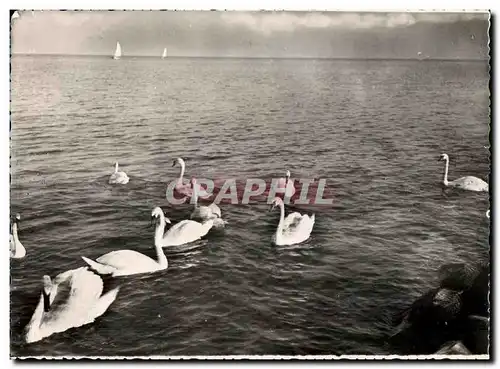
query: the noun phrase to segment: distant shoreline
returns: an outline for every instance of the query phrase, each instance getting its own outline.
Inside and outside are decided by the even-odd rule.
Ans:
[[[248,59],[271,60],[320,60],[343,61],[423,61],[451,61],[458,62],[462,61],[473,62],[480,62],[489,61],[490,58],[465,59],[455,58],[390,58],[386,57],[374,58],[344,57],[285,57],[233,56],[170,56],[164,59],[156,55],[129,55],[127,56],[122,56],[119,60],[128,59],[157,59],[161,61],[167,61],[170,59]],[[40,54],[18,53],[12,53],[10,57],[76,57],[103,58],[112,59],[112,56],[100,54]]]

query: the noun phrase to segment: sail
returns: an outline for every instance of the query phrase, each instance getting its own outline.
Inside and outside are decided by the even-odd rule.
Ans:
[[[122,55],[120,43],[118,41],[117,43],[115,53],[113,57],[115,59],[120,59],[121,55]]]
[[[163,54],[162,55],[162,59],[166,58],[167,56],[167,48],[164,48]]]

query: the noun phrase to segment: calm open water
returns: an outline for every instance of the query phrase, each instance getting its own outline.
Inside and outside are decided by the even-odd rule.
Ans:
[[[490,204],[487,193],[442,191],[443,162],[436,162],[441,153],[450,154],[450,180],[469,174],[488,180],[489,162],[489,99],[487,62],[282,60],[234,59],[121,59],[90,57],[36,57],[16,56],[12,58],[11,211],[22,213],[20,238],[27,250],[26,259],[11,261],[11,355],[145,355],[378,354],[398,353],[385,339],[391,331],[386,318],[427,290],[435,282],[437,268],[448,262],[475,262],[488,256],[489,221],[484,215]],[[190,216],[190,206],[169,207],[165,198],[166,183],[178,176],[179,167],[172,168],[173,158],[186,158],[188,177],[211,178],[282,177],[288,168],[295,178],[326,178],[334,193],[334,207],[300,208],[316,212],[316,224],[309,242],[291,247],[276,247],[270,243],[280,212],[268,212],[268,204],[221,205],[223,216],[230,222],[224,232],[213,232],[189,249],[166,250],[170,265],[166,272],[122,278],[118,298],[94,324],[58,334],[31,345],[23,344],[21,333],[37,303],[43,274],[53,275],[85,265],[79,256],[96,257],[117,249],[133,249],[154,257],[153,230],[148,227],[152,208],[160,205],[175,223]],[[132,181],[124,187],[111,187],[106,182],[116,160]]]

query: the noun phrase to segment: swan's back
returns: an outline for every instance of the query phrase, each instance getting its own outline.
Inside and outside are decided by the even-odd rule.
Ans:
[[[462,177],[453,181],[449,182],[449,185],[459,188],[470,190],[479,191],[488,191],[489,188],[488,183],[476,177],[472,176],[465,176],[467,177]]]
[[[307,215],[303,215],[301,221],[299,225],[299,230],[303,235],[308,237],[312,231],[315,221],[315,216],[314,214],[311,216]]]
[[[291,213],[286,217],[284,221],[283,228],[284,232],[288,233],[292,233],[296,231],[296,229],[300,224],[302,220],[302,216],[301,214],[297,212],[292,212],[294,213]]]
[[[103,282],[101,278],[86,268],[82,267],[64,275],[54,280],[55,296],[51,295],[51,303],[49,311],[44,313],[40,328],[46,327],[50,329],[52,333],[63,331],[72,327],[77,327],[86,323],[88,316],[88,312],[94,307],[102,293],[103,287]]]
[[[184,220],[176,224],[168,230],[163,239],[162,246],[170,246],[178,245],[191,242],[197,240],[207,234],[212,227],[214,223],[213,219],[201,223],[191,220]]]
[[[282,234],[278,236],[273,234],[273,242],[280,244],[295,244],[303,242],[309,238],[313,228],[314,224],[315,217],[313,214],[311,217],[305,214],[303,216],[299,213],[291,213],[285,220],[285,222]]]
[[[221,211],[218,205],[217,205],[213,203],[208,206],[212,213],[217,215],[220,219],[222,216]]]
[[[211,207],[207,206],[199,206],[194,209],[194,210],[191,215],[191,219],[201,219],[203,220],[208,219],[215,216]]]
[[[128,269],[142,266],[147,265],[155,265],[157,264],[154,260],[147,256],[138,252],[131,250],[118,250],[106,254],[96,259],[97,262],[103,264],[113,267],[117,269]]]
[[[109,183],[112,184],[124,184],[128,183],[129,179],[129,178],[126,173],[119,171],[114,173],[110,176]]]
[[[26,253],[26,250],[22,244],[19,239],[12,234],[11,233],[9,239],[10,257],[13,258],[21,258],[25,257]]]
[[[52,288],[50,294],[50,306],[47,312],[43,312],[43,298],[42,296],[30,322],[26,328],[25,337],[26,343],[36,342],[55,333],[63,332],[69,329],[79,327],[92,322],[106,311],[109,306],[116,298],[119,288],[110,291],[102,297],[103,286],[103,282],[101,278],[95,274],[89,271],[87,267],[83,267],[78,269],[65,272],[57,276],[52,283]]]

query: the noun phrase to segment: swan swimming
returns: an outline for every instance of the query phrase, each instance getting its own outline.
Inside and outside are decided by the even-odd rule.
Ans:
[[[165,218],[160,208],[155,208],[152,212],[152,220],[163,220],[158,224],[156,224],[155,237],[155,247],[157,255],[157,261],[147,256],[136,251],[128,250],[119,250],[108,253],[98,258],[94,261],[83,256],[82,259],[94,270],[100,274],[110,274],[114,277],[153,272],[163,270],[168,268],[168,261],[160,245],[160,241],[162,238],[165,225]],[[166,220],[170,223],[168,219]]]
[[[446,161],[443,183],[446,186],[454,187],[477,192],[483,191],[487,192],[489,189],[488,183],[474,176],[470,176],[462,177],[453,181],[449,182],[448,179],[449,157],[447,154],[442,154],[439,159],[439,161]]]
[[[214,203],[207,206],[198,205],[198,197],[199,185],[194,177],[191,181],[193,191],[193,195],[192,199],[194,203],[194,209],[189,219],[205,221],[210,219],[214,219],[214,227],[224,227],[227,222],[222,219],[221,211],[219,207]]]
[[[109,184],[126,184],[129,182],[129,178],[125,172],[119,170],[118,162],[116,162],[115,165],[115,169],[114,173],[110,176],[109,180]]]
[[[20,214],[16,214],[12,227],[12,234],[10,234],[10,257],[13,258],[24,258],[26,254],[26,250],[20,241],[18,237],[18,225],[20,221]]]
[[[293,196],[294,195],[296,191],[293,181],[290,180],[291,174],[289,170],[287,170],[286,173],[286,178],[280,178],[278,181],[277,190],[278,188],[278,193],[284,192],[284,196],[289,198]]]
[[[285,219],[285,213],[283,200],[277,196],[272,204],[271,211],[278,205],[280,208],[280,220],[276,232],[272,238],[273,242],[277,245],[291,245],[301,243],[309,238],[315,222],[315,215],[309,216],[305,214],[303,215],[297,212],[290,213]]]
[[[162,209],[158,207],[154,209],[159,216],[159,223],[157,226],[155,237],[155,246],[159,247],[178,246],[199,240],[208,233],[214,224],[214,219],[209,219],[201,223],[191,220],[184,220],[174,225],[163,235],[166,223],[171,223],[169,219],[165,217]]]
[[[181,169],[179,177],[176,184],[174,188],[175,191],[184,196],[191,198],[193,195],[193,190],[190,184],[184,184],[183,179],[185,171],[185,162],[182,158],[178,158],[173,161],[172,167],[175,167],[178,163]],[[205,191],[200,189],[198,193],[198,197],[205,198],[209,197],[209,194]]]
[[[58,275],[53,281],[46,274],[43,278],[44,286],[38,304],[30,321],[25,328],[25,342],[30,343],[39,341],[55,333],[59,333],[64,331],[91,323],[105,312],[116,298],[119,287],[103,294],[103,280],[85,267],[67,271]]]

